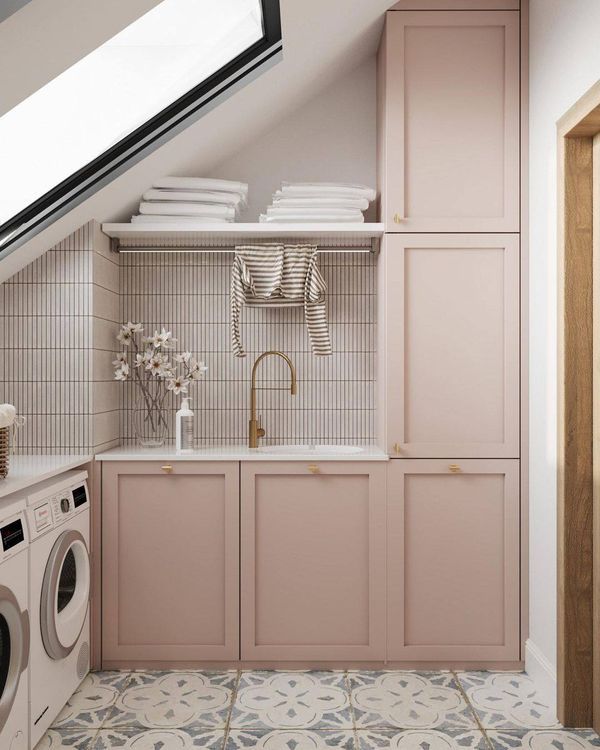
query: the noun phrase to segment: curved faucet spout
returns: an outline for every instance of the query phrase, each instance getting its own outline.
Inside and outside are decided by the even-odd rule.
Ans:
[[[296,395],[297,391],[297,387],[296,370],[290,358],[285,354],[279,351],[267,351],[260,355],[254,363],[251,376],[251,411],[249,425],[249,448],[258,448],[258,437],[264,437],[265,432],[256,413],[256,394],[257,390],[256,383],[256,376],[258,366],[262,360],[269,356],[277,356],[283,359],[287,364],[290,370],[291,375],[290,390],[290,395]]]

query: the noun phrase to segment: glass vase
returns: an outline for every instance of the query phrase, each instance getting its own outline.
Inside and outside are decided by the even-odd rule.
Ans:
[[[150,448],[162,446],[165,442],[168,432],[168,411],[162,406],[164,385],[159,382],[149,382],[144,392],[139,394],[134,406],[133,419],[133,428],[139,444],[143,447]]]

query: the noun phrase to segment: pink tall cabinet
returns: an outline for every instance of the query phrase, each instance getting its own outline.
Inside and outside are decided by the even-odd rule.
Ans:
[[[379,305],[380,441],[391,457],[387,478],[387,658],[390,663],[495,664],[517,665],[523,658],[525,576],[521,498],[523,415],[523,354],[521,302],[523,291],[521,238],[523,125],[521,114],[523,97],[521,52],[526,9],[517,1],[456,3],[451,0],[401,1],[388,12],[378,57],[378,170],[380,217],[386,228],[379,265]]]

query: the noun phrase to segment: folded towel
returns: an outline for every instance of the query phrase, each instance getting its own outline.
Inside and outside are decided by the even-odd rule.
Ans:
[[[158,215],[133,215],[131,218],[131,223],[155,224],[155,223],[168,224],[179,224],[183,223],[188,224],[205,224],[209,223],[213,224],[232,223],[234,219],[228,218],[213,217],[201,216],[180,216]]]
[[[318,223],[361,223],[365,221],[363,215],[359,211],[358,215],[350,217],[338,214],[329,214],[321,215],[309,214],[295,215],[289,214],[275,215],[261,214],[259,218],[259,222],[264,223],[305,223],[309,222]]]
[[[0,428],[4,428],[12,426],[15,420],[16,416],[16,410],[14,406],[10,404],[7,403],[0,405]]]
[[[300,195],[309,197],[317,195],[337,194],[341,196],[361,198],[365,198],[370,201],[376,200],[376,191],[366,186],[348,183],[329,183],[325,182],[319,183],[300,183],[282,182],[281,193],[286,194],[300,196]]]
[[[293,197],[282,194],[280,190],[273,197],[273,206],[279,207],[318,208],[337,208],[365,210],[369,208],[369,201],[365,198],[348,198],[343,196],[311,197]]]
[[[309,207],[305,208],[273,205],[266,208],[266,212],[268,216],[279,216],[283,215],[298,216],[314,216],[317,220],[319,216],[336,215],[350,219],[363,216],[360,209],[352,209],[333,207]]]
[[[169,201],[180,202],[213,203],[225,205],[239,206],[245,203],[244,195],[240,193],[216,191],[169,190],[163,189],[152,189],[145,191],[142,197],[143,201]]]
[[[211,217],[216,217],[224,219],[229,218],[233,219],[235,216],[235,210],[233,207],[214,204],[182,203],[178,202],[141,202],[139,208],[140,214],[157,215],[182,216]]]
[[[165,189],[184,190],[201,191],[205,190],[212,191],[222,191],[236,193],[240,193],[246,197],[248,193],[248,184],[241,182],[210,178],[192,177],[175,177],[167,176],[154,181],[152,187]]]

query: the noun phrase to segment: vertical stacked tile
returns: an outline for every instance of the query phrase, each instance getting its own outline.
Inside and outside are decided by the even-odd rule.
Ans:
[[[16,453],[90,453],[99,441],[107,442],[98,422],[94,418],[96,393],[94,387],[98,362],[93,356],[94,339],[99,335],[94,321],[102,311],[102,307],[94,308],[94,277],[99,268],[94,262],[93,242],[99,239],[98,225],[89,222],[3,284],[0,289],[2,361],[0,368],[2,379],[1,399],[15,404],[20,414],[26,417],[26,424],[17,434],[14,447]]]

